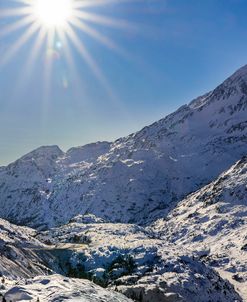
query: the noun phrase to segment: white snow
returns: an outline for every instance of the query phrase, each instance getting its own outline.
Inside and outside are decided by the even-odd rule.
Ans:
[[[184,200],[170,213],[166,219],[158,220],[154,225],[157,235],[167,241],[177,246],[178,249],[188,249],[190,253],[199,256],[206,263],[217,270],[223,278],[227,279],[232,283],[242,296],[247,301],[247,204],[247,157],[244,157],[226,172],[221,175],[212,183],[189,196]]]
[[[80,214],[93,214],[110,222],[117,222],[146,224],[152,222],[168,213],[171,207],[189,193],[193,192],[211,181],[229,167],[246,153],[247,109],[247,91],[246,87],[247,69],[245,66],[214,90],[184,106],[165,118],[135,133],[111,143],[101,142],[71,149],[65,153],[55,146],[39,148],[6,167],[0,168],[0,216],[11,221],[40,229],[64,224],[73,217]]]
[[[60,275],[53,275],[45,277],[40,276],[33,279],[26,280],[25,282],[19,281],[15,286],[11,288],[5,293],[5,297],[7,301],[28,301],[26,300],[36,301],[39,299],[40,302],[56,302],[60,301],[75,302],[128,302],[133,301],[120,294],[109,290],[106,290],[96,285],[89,281],[85,280],[73,279],[64,277]]]
[[[237,302],[247,301],[247,101],[247,66],[244,66],[214,90],[194,100],[163,119],[137,132],[111,143],[100,142],[70,149],[65,153],[56,146],[40,147],[6,167],[0,167],[0,217],[11,221],[0,219],[0,271],[7,280],[0,290],[9,300],[16,301],[34,300],[47,301],[131,301],[122,295],[108,290],[117,290],[133,300],[145,302],[177,301],[192,302]],[[61,275],[88,278],[109,288],[104,289],[86,280],[67,278]],[[12,223],[28,226],[37,229],[17,226]]]

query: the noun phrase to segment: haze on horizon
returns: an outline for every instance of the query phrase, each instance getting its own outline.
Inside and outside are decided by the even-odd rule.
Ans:
[[[37,147],[44,145],[57,145],[64,150],[76,146],[100,140],[112,140],[138,130],[142,127],[163,117],[183,104],[213,88],[241,66],[247,64],[246,17],[247,2],[243,0],[209,1],[150,0],[134,1],[105,1],[105,5],[91,5],[81,8],[84,15],[83,28],[73,24],[66,41],[55,33],[50,43],[45,43],[46,39],[40,40],[40,31],[36,31],[17,48],[18,42],[30,30],[31,22],[15,30],[11,30],[24,17],[20,15],[14,16],[5,12],[21,8],[22,3],[12,0],[1,0],[0,5],[0,121],[0,165],[4,165]],[[44,19],[40,9],[33,15],[47,25],[53,18]],[[36,43],[40,44],[39,51],[35,52]],[[45,32],[52,32],[47,26]],[[83,45],[88,52],[83,52]],[[72,18],[68,14],[63,17]],[[57,22],[64,23],[58,18]],[[91,20],[88,16],[95,16]],[[71,57],[74,65],[69,61]]]

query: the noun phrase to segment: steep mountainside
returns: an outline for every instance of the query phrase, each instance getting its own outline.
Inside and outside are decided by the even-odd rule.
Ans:
[[[22,227],[16,226],[4,220],[0,219],[0,274],[12,280],[18,278],[26,278],[36,276],[36,275],[49,273],[51,271],[46,265],[44,261],[46,257],[41,257],[37,251],[44,248],[44,244],[35,238],[35,231],[26,227]]]
[[[187,249],[192,254],[199,256],[201,260],[217,270],[222,276],[230,281],[241,294],[247,302],[247,157],[244,157],[215,181],[189,196],[184,200],[164,219],[159,220],[154,224],[154,228],[158,237],[167,241],[178,249]]]
[[[78,148],[74,148],[64,153],[57,147],[42,147],[21,158],[14,163],[0,170],[0,216],[13,222],[39,228],[44,228],[60,225],[67,222],[76,215],[92,213],[111,222],[124,222],[146,224],[166,215],[171,208],[180,200],[188,194],[200,188],[211,181],[246,153],[247,137],[247,65],[239,70],[216,89],[180,108],[176,112],[136,133],[111,143],[97,143]]]

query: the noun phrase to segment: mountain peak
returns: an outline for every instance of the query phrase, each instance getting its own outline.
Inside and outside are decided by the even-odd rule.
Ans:
[[[228,95],[231,94],[241,93],[242,94],[247,95],[247,65],[244,66],[240,68],[228,78],[219,86],[214,90],[216,91],[220,90],[218,89],[225,90]]]
[[[51,145],[49,146],[42,146],[35,149],[29,153],[25,155],[20,159],[22,160],[26,160],[35,159],[43,157],[51,158],[55,158],[63,155],[63,151],[56,145]]]
[[[102,141],[102,142],[99,141],[95,143],[91,143],[83,146],[76,147],[69,149],[66,153],[66,162],[72,164],[78,163],[83,161],[88,162],[92,162],[96,161],[98,157],[108,152],[110,148],[111,143],[106,141]]]
[[[244,77],[246,79],[247,79],[247,64],[241,67],[235,72],[233,74],[230,78]]]

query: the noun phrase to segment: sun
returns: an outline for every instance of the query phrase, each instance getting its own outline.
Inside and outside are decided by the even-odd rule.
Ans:
[[[44,26],[47,28],[60,28],[66,26],[66,25],[70,20],[73,16],[73,11],[72,0],[37,0],[33,2],[33,13],[42,26]]]
[[[25,46],[28,42],[32,41],[27,58],[25,76],[20,75],[20,83],[31,76],[35,69],[35,61],[40,59],[45,63],[42,67],[44,76],[43,81],[45,98],[50,95],[50,89],[52,81],[54,60],[61,60],[61,65],[66,66],[66,75],[60,74],[64,87],[68,86],[69,81],[66,79],[67,75],[80,79],[80,74],[77,69],[77,63],[73,56],[75,49],[77,53],[76,57],[80,56],[88,66],[95,77],[105,89],[109,96],[113,99],[115,95],[103,72],[95,59],[87,47],[85,36],[94,39],[102,45],[122,56],[129,59],[129,53],[103,32],[107,32],[106,28],[110,29],[127,30],[128,33],[138,31],[138,28],[134,22],[129,23],[127,20],[102,14],[100,7],[112,5],[115,6],[123,1],[117,0],[9,0],[5,9],[0,8],[0,39],[7,37],[12,34],[18,33],[12,43],[8,44],[8,49],[0,57],[0,69],[11,61],[13,57],[18,55],[19,50]]]

